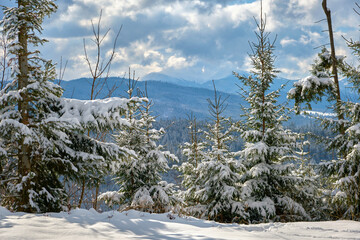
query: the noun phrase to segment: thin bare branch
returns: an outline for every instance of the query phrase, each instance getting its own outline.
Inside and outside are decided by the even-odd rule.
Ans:
[[[359,15],[360,15],[359,11],[357,11],[354,7],[353,9],[355,12],[356,13]],[[359,4],[355,2],[355,4],[360,10],[360,5]]]
[[[319,23],[323,21],[326,21],[326,18],[322,18],[324,19],[319,20],[313,23],[315,23],[315,24]]]
[[[96,24],[92,20],[91,22],[93,37],[91,40],[96,46],[96,55],[94,61],[91,61],[88,53],[85,39],[83,39],[83,44],[84,50],[85,60],[89,68],[92,78],[91,85],[90,100],[96,99],[103,90],[104,86],[107,86],[107,82],[110,74],[111,64],[114,58],[118,39],[122,28],[121,26],[115,37],[113,47],[111,51],[110,56],[106,58],[103,57],[103,51],[102,45],[104,41],[109,34],[111,29],[107,29],[103,35],[101,32],[102,11],[101,9],[98,20]],[[96,210],[97,206],[97,197],[99,190],[99,183],[97,183],[96,188],[96,194],[95,199],[93,206]],[[79,203],[80,207],[84,196],[85,180],[82,184],[82,191]],[[106,133],[97,133],[98,140],[102,140],[106,138]],[[109,88],[108,96],[111,96],[116,89],[115,83],[114,86]],[[90,134],[90,132],[87,133]]]
[[[314,48],[315,49],[322,48],[326,46],[330,45],[330,43],[325,43],[327,44],[323,44]]]
[[[58,78],[58,83],[57,83],[60,87],[62,80],[63,82],[65,72],[67,67],[68,61],[69,60],[66,60],[64,66],[63,65],[63,60],[61,56],[60,61],[59,71]]]

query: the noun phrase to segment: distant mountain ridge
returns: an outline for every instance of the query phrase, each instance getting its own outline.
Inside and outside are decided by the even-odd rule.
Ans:
[[[176,78],[163,74],[155,73],[151,73],[147,75],[146,74],[145,79],[166,82],[171,82],[183,86],[191,86],[213,90],[213,85],[212,80],[207,81],[202,83],[195,83],[197,82],[182,79],[178,82],[176,82]],[[233,75],[229,75],[219,79],[214,80],[217,90],[227,93],[234,94],[238,94],[240,88],[236,85],[242,84],[239,79]],[[286,85],[281,91],[281,96],[278,102],[286,102],[286,96],[288,91],[293,87],[293,83],[298,80],[292,80],[280,77],[276,77],[270,89],[272,91],[280,88],[282,85]],[[351,91],[351,86],[346,79],[344,79],[339,81],[341,92],[342,99],[346,101],[346,100],[357,101],[358,97],[357,94]],[[326,101],[315,104],[312,104],[315,111],[326,111],[327,106],[327,102]],[[244,71],[236,72],[241,76],[248,77],[251,73]],[[161,78],[157,77],[161,76]]]
[[[172,77],[164,74],[158,73],[153,72],[146,75],[140,80],[143,81],[157,81],[175,84],[177,85],[189,87],[201,87],[201,85],[194,81],[191,81],[180,78]]]
[[[188,86],[208,89],[213,90],[213,84],[211,79],[202,83],[197,83],[197,82],[174,77],[159,73],[150,73],[143,77],[143,80],[149,80],[165,82],[173,83],[177,85],[184,86]],[[219,79],[214,79],[215,84],[217,89],[220,91],[227,93],[237,94],[240,89],[236,86],[241,83],[238,78],[233,75],[229,75]],[[296,80],[292,80],[280,77],[276,77],[271,87],[271,90],[279,89],[283,84],[286,85],[282,92],[286,93],[291,89],[293,84]],[[341,90],[345,98],[357,97],[356,95],[350,91],[350,86],[346,80],[339,81]],[[250,73],[243,71],[236,72],[241,76],[248,77]]]
[[[214,93],[213,91],[205,88],[189,87],[182,86],[171,83],[156,81],[147,81],[147,89],[149,97],[154,103],[153,110],[154,114],[162,118],[185,118],[189,114],[193,112],[198,118],[203,119],[208,118],[208,98],[213,99]],[[70,81],[63,81],[61,84],[64,90],[64,97],[69,98],[73,98],[85,100],[90,98],[90,92],[91,86],[89,83],[90,79],[82,78]],[[227,102],[228,106],[225,115],[237,118],[239,117],[240,109],[240,103],[244,103],[240,96],[235,94],[221,93],[224,97],[229,97]],[[113,96],[121,97],[126,95],[126,81],[121,78],[109,78],[107,84],[109,86],[116,84],[118,88],[116,90],[112,95]],[[139,81],[136,87],[143,90],[145,82],[143,81]],[[106,97],[107,93],[106,87],[103,92],[98,97],[99,99]]]
[[[209,118],[207,98],[213,99],[214,95],[213,88],[213,84],[211,80],[203,83],[198,83],[194,81],[188,81],[183,79],[171,77],[163,74],[155,73],[144,77],[147,83],[149,98],[154,102],[153,113],[161,118],[185,118],[188,114],[193,113],[200,119]],[[223,97],[228,97],[227,102],[227,110],[223,113],[227,116],[238,119],[241,113],[240,105],[247,104],[237,93],[240,89],[235,85],[241,82],[234,76],[230,76],[223,78],[214,80],[217,89]],[[91,88],[90,79],[84,78],[68,81],[64,81],[60,84],[64,89],[64,97],[81,99],[85,100],[90,98],[90,90]],[[110,77],[108,81],[98,98],[103,98],[107,96],[108,92],[107,88],[111,88],[115,84],[117,87],[112,96],[125,96],[126,88],[126,79],[115,77]],[[293,81],[281,78],[274,80],[271,90],[277,89],[283,84],[287,84],[282,90],[278,102],[282,104],[287,102],[286,94],[292,87]],[[326,100],[313,106],[313,111],[328,112]],[[356,96],[347,89],[345,81],[340,81],[344,98],[345,97],[355,98]],[[139,81],[137,87],[143,90],[145,81]],[[289,106],[293,106],[293,102],[289,102]],[[241,73],[246,76],[247,73]]]

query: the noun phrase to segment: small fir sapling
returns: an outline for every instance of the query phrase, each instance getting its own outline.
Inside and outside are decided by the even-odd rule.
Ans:
[[[142,211],[157,212],[162,212],[169,211],[176,201],[173,190],[173,185],[163,181],[161,174],[169,170],[168,159],[177,161],[176,156],[167,151],[162,150],[163,146],[157,144],[157,142],[165,132],[163,128],[158,130],[153,128],[153,124],[156,120],[151,114],[151,108],[153,104],[150,99],[142,105],[129,105],[126,117],[130,124],[127,127],[120,130],[114,135],[116,141],[119,146],[131,150],[135,153],[127,156],[126,160],[120,163],[115,171],[116,179],[120,187],[118,193],[103,193],[98,198],[112,204],[116,203],[120,205],[120,210],[135,209]],[[130,100],[133,96],[137,82],[134,77],[129,76],[128,89],[127,93]],[[144,91],[141,95],[147,98],[147,90]]]
[[[233,222],[240,218],[244,218],[244,210],[242,202],[240,199],[240,191],[238,185],[240,178],[241,165],[239,161],[236,157],[236,153],[229,150],[229,142],[233,141],[233,137],[234,127],[230,119],[223,116],[222,115],[226,107],[225,100],[217,93],[214,82],[214,101],[208,99],[209,105],[209,111],[212,117],[211,121],[207,126],[204,135],[208,147],[205,153],[205,157],[198,165],[196,169],[197,175],[194,185],[197,189],[194,193],[195,201],[197,204],[193,210],[197,210],[199,215],[205,218],[212,219],[223,222]]]

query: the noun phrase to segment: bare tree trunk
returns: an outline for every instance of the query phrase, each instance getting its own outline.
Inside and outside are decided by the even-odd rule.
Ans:
[[[97,200],[99,193],[99,188],[100,184],[98,181],[96,184],[95,196],[93,206],[93,207],[96,211],[98,208],[98,200]]]
[[[322,7],[327,19],[328,29],[329,33],[329,37],[331,49],[332,68],[332,72],[334,80],[335,85],[336,97],[336,110],[338,117],[339,120],[343,120],[344,116],[340,109],[341,103],[340,89],[339,84],[337,66],[337,61],[335,51],[335,47],[333,33],[331,15],[331,11],[327,7],[327,0],[323,0],[322,3]],[[344,128],[342,124],[340,128],[340,133],[344,135]]]
[[[85,179],[84,179],[82,183],[81,193],[78,205],[79,208],[81,208],[81,206],[84,196],[86,182]]]
[[[99,19],[96,25],[91,21],[94,39],[92,39],[96,46],[96,52],[95,63],[93,66],[91,63],[90,58],[88,55],[85,38],[83,41],[83,45],[84,49],[85,59],[90,71],[92,77],[90,97],[90,101],[96,99],[98,95],[103,89],[107,82],[112,62],[115,56],[115,52],[118,38],[120,34],[122,26],[120,28],[115,38],[112,50],[109,57],[106,60],[102,58],[102,43],[105,38],[111,29],[109,29],[101,36],[101,27],[102,11],[100,11]],[[96,180],[96,191],[94,199],[93,208],[97,211],[97,199],[99,191],[100,182]],[[83,200],[86,183],[85,179],[82,184],[82,193],[80,197],[79,204],[79,208]],[[114,85],[113,88],[108,92],[110,96],[115,89]],[[100,82],[102,75],[105,74],[105,78]],[[88,131],[88,136],[90,136],[90,131]]]
[[[28,48],[27,44],[28,38],[27,28],[26,25],[22,25],[19,30],[18,37],[19,43],[21,47],[18,57],[20,74],[18,74],[18,88],[19,90],[28,86],[28,73],[29,72],[28,65]],[[31,168],[30,155],[30,149],[28,145],[24,143],[24,139],[21,139],[19,143],[18,163],[19,173],[20,177],[26,176],[30,172]],[[29,125],[29,105],[27,97],[25,93],[20,93],[21,99],[18,103],[18,108],[21,117],[20,122],[25,125]],[[28,184],[25,184],[21,194],[21,205],[25,205],[28,201],[28,187],[27,189]],[[19,9],[26,9],[27,1],[19,0],[18,5]],[[25,14],[19,16],[19,22],[21,19]]]

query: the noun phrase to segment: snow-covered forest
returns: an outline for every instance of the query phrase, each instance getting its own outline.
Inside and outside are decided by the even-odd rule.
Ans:
[[[328,26],[330,46],[323,45],[311,66],[309,76],[295,82],[286,97],[295,104],[283,104],[278,101],[283,86],[275,90],[270,89],[279,71],[275,66],[276,56],[276,35],[267,31],[267,18],[261,6],[256,22],[255,41],[250,43],[249,52],[252,69],[249,75],[232,72],[238,83],[236,87],[245,104],[240,106],[242,114],[236,120],[224,115],[228,99],[219,92],[213,81],[213,97],[207,99],[210,119],[201,122],[194,114],[189,112],[184,134],[189,140],[181,143],[179,155],[160,144],[166,131],[163,127],[159,128],[152,110],[154,103],[146,86],[139,88],[135,69],[128,69],[126,97],[113,96],[115,87],[108,86],[106,80],[110,76],[119,30],[113,39],[114,48],[103,57],[100,53],[105,35],[100,32],[102,12],[97,22],[92,22],[93,43],[99,54],[93,59],[88,52],[92,48],[84,41],[85,58],[91,77],[90,100],[64,98],[61,85],[64,68],[59,71],[53,61],[44,59],[39,48],[48,41],[42,38],[43,21],[58,9],[54,0],[17,0],[15,7],[3,7],[4,16],[0,23],[2,36],[0,74],[1,80],[0,103],[0,228],[12,225],[13,217],[30,213],[34,216],[53,216],[57,225],[62,217],[71,223],[77,222],[93,224],[114,218],[118,227],[129,219],[145,218],[154,213],[159,214],[150,221],[162,220],[169,229],[173,219],[178,224],[190,221],[194,223],[192,231],[196,228],[218,227],[220,232],[228,226],[235,231],[259,231],[241,224],[264,224],[261,229],[284,228],[280,223],[309,221],[360,220],[360,104],[358,99],[346,100],[341,97],[339,78],[346,78],[356,93],[360,95],[360,81],[359,62],[346,62],[345,56],[337,55],[332,30],[331,13],[325,0],[322,5]],[[307,150],[314,132],[309,134],[296,131],[287,124],[292,113],[305,114],[316,101],[328,101],[333,113],[316,118],[318,126],[330,134],[316,138],[332,154],[325,159],[313,159]],[[343,38],[357,61],[360,54],[360,42]],[[329,227],[346,232],[346,227],[329,222]],[[226,232],[212,239],[232,238]],[[295,230],[287,226],[282,234],[286,235]],[[106,91],[107,98],[97,98],[101,91]],[[308,223],[297,223],[296,228],[303,229]],[[358,231],[353,230],[347,237],[357,237]],[[179,239],[193,239],[193,237],[179,235]],[[147,235],[145,230],[133,234]],[[343,224],[360,226],[350,221]],[[169,181],[169,172],[176,176]],[[114,211],[100,214],[105,209]],[[258,234],[250,239],[267,235]],[[4,234],[5,238],[17,236]],[[321,228],[315,235],[321,235]]]

